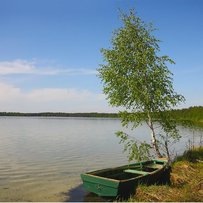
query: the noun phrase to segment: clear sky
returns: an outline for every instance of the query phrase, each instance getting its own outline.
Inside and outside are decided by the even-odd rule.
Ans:
[[[174,74],[174,87],[177,92],[183,94],[187,102],[179,107],[186,107],[203,104],[203,0],[197,0],[79,0],[0,0],[0,111],[35,112],[43,112],[48,111],[59,112],[114,112],[118,110],[109,106],[102,92],[102,85],[100,79],[98,78],[96,69],[103,63],[100,48],[111,48],[111,39],[113,30],[121,26],[121,21],[119,18],[119,9],[127,13],[130,9],[134,8],[137,13],[146,23],[153,22],[154,26],[159,29],[154,33],[160,40],[161,54],[170,56],[177,63],[169,67]]]

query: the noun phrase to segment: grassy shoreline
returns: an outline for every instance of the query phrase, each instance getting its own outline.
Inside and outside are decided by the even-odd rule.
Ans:
[[[153,185],[149,186],[141,185],[136,189],[136,193],[134,197],[130,197],[128,201],[132,202],[136,201],[137,202],[166,202],[170,201],[175,202],[203,202],[203,147],[199,147],[191,150],[186,151],[182,156],[177,157],[176,161],[172,162],[172,170],[170,178],[171,184],[169,185]]]

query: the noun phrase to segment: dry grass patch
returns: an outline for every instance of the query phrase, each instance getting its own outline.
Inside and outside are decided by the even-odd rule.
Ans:
[[[175,162],[172,166],[172,170],[170,180],[172,185],[155,185],[149,186],[141,185],[137,188],[135,196],[129,199],[129,201],[155,202],[203,202],[203,162],[199,161],[195,162],[191,162],[183,158],[179,161]],[[202,153],[203,151],[202,148],[200,150],[201,152],[198,160],[203,158]],[[195,149],[195,154],[197,154],[197,149]],[[191,156],[191,151],[190,154]]]

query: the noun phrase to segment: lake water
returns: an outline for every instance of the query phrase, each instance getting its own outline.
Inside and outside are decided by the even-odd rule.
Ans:
[[[85,200],[78,196],[84,195],[82,190],[78,187],[81,183],[80,174],[90,170],[99,169],[127,164],[127,160],[126,155],[122,153],[123,146],[119,144],[119,139],[115,136],[115,132],[122,129],[119,119],[73,118],[55,118],[33,117],[0,117],[0,201],[53,201],[57,202],[70,200],[72,201]],[[183,152],[190,136],[193,133],[188,129],[180,128],[180,133],[185,136],[177,146],[177,153]],[[147,139],[149,136],[149,132],[144,124],[137,129],[135,133],[139,140]],[[200,132],[194,132],[199,135]]]

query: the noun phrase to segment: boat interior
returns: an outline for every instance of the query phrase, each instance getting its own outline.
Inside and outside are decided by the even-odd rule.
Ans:
[[[94,174],[95,173],[91,174],[94,175],[102,177],[107,178],[118,180],[123,180],[127,179],[136,178],[150,174],[158,170],[163,167],[164,162],[156,163],[158,162],[147,162],[144,164],[131,164],[131,165],[118,168],[114,168],[106,170],[102,170]]]

